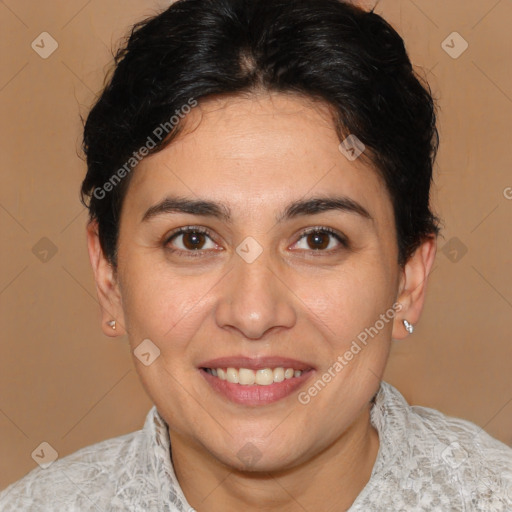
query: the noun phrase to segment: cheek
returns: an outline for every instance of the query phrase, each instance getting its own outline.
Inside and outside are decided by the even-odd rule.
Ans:
[[[375,324],[381,314],[385,314],[393,304],[396,296],[396,290],[393,284],[393,272],[381,262],[372,258],[363,263],[362,261],[341,268],[337,274],[329,279],[318,282],[318,286],[309,289],[315,290],[310,296],[307,305],[317,318],[321,319],[326,328],[326,334],[329,339],[333,340],[333,344],[344,345],[365,329]],[[385,333],[390,326],[388,322],[383,330]]]
[[[126,258],[122,276],[122,301],[126,324],[134,344],[141,337],[154,339],[160,346],[178,348],[190,338],[208,307],[208,294],[204,292],[214,286],[216,281],[213,276],[208,275],[196,276],[181,276],[173,275],[166,267],[140,259],[132,259]],[[173,344],[167,343],[172,339]]]

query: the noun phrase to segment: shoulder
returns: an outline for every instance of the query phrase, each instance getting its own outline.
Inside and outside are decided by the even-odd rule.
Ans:
[[[0,492],[0,511],[5,512],[27,510],[35,511],[80,510],[111,510],[111,501],[124,478],[129,478],[129,472],[136,472],[134,467],[141,462],[136,459],[145,451],[140,450],[145,441],[144,431],[140,430],[128,434],[106,440],[83,448],[52,463],[45,469],[37,467],[19,480]]]
[[[387,383],[381,383],[380,397],[374,417],[386,445],[386,473],[395,480],[397,489],[407,490],[411,496],[415,495],[435,506],[450,506],[452,510],[497,510],[512,510],[512,449],[486,433],[484,429],[469,421],[448,416],[435,409],[409,405],[398,391]]]
[[[445,475],[457,490],[465,497],[467,504],[472,506],[476,510],[512,510],[512,449],[488,434],[480,427],[469,421],[447,416],[434,409],[416,406],[411,408],[411,415],[417,418],[423,428],[417,430],[416,446],[422,447],[423,451],[432,454],[431,470],[433,474]]]
[[[448,416],[435,409],[419,406],[410,406],[408,416],[416,427],[413,432],[417,445],[422,446],[431,451],[434,456],[451,468],[465,467],[471,465],[476,472],[486,468],[495,473],[503,473],[512,483],[512,449],[505,444],[489,435],[483,428],[469,421],[454,417]]]

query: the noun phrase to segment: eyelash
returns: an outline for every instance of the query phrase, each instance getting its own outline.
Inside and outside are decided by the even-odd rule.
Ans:
[[[174,254],[182,255],[186,257],[205,257],[208,250],[201,250],[203,249],[186,251],[179,249],[172,249],[168,247],[168,244],[175,238],[180,235],[192,232],[207,235],[213,242],[213,237],[208,229],[197,226],[186,226],[188,227],[180,228],[173,232],[165,239],[164,244],[167,250]],[[341,245],[345,249],[349,248],[349,244],[347,239],[344,236],[332,229],[327,227],[315,227],[304,230],[300,235],[296,243],[306,236],[317,233],[328,234],[334,237]],[[318,256],[335,253],[341,249],[332,249],[330,250],[312,250],[306,251],[314,256]]]
[[[168,244],[175,238],[180,235],[192,232],[194,233],[198,233],[207,235],[211,240],[212,238],[210,231],[204,228],[196,226],[188,226],[183,228],[180,228],[169,235],[165,240],[164,245],[168,251],[174,254],[183,255],[186,257],[205,257],[204,250],[184,251],[180,249],[172,249],[168,247]]]

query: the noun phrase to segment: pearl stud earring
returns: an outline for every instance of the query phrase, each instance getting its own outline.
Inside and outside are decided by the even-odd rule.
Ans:
[[[407,333],[412,334],[414,330],[414,326],[406,320],[404,318],[403,322],[405,329],[409,332]]]

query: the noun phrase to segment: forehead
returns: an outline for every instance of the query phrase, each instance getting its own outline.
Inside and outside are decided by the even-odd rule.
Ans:
[[[280,208],[285,203],[311,195],[340,193],[364,204],[374,217],[387,217],[391,212],[391,204],[383,181],[366,159],[348,160],[339,150],[339,140],[330,110],[325,104],[296,95],[267,94],[258,96],[219,98],[203,101],[186,116],[182,133],[166,148],[144,159],[134,171],[125,202],[130,210],[140,211],[160,201],[168,194],[205,198],[230,204],[232,212],[247,213],[252,205],[263,210]]]

